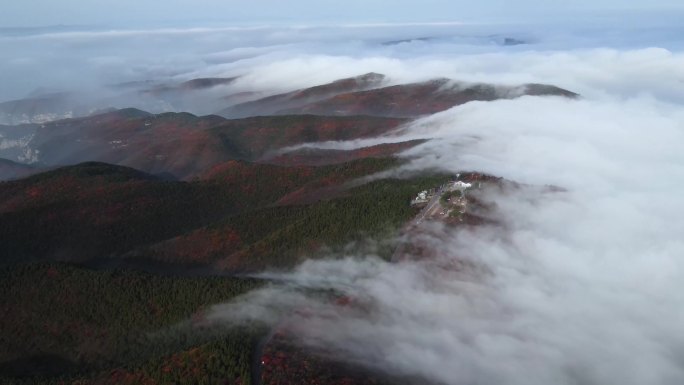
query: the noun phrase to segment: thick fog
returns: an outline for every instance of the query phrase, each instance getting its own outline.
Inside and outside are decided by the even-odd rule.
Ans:
[[[436,225],[419,241],[428,242],[439,257],[421,262],[386,263],[369,256],[353,256],[341,261],[308,262],[292,273],[275,275],[289,283],[250,294],[243,301],[215,308],[215,316],[222,319],[259,319],[294,332],[305,344],[335,350],[349,360],[365,362],[391,372],[417,375],[445,384],[680,384],[684,379],[684,333],[683,257],[684,159],[679,148],[684,141],[684,116],[679,106],[649,98],[609,101],[526,97],[519,100],[469,104],[414,123],[409,131],[434,139],[406,153],[412,169],[479,170],[536,186],[554,185],[566,191],[556,192],[530,187],[509,191],[484,193],[488,201],[496,202],[499,224],[460,231]],[[342,308],[301,291],[301,286],[322,289],[333,288],[366,305],[369,309]]]
[[[66,91],[75,99],[99,108],[118,107],[139,107],[153,112],[184,109],[203,115],[228,106],[232,96],[252,93],[251,97],[309,86],[371,71],[387,74],[397,82],[444,76],[462,80],[514,82],[532,80],[563,83],[557,85],[573,87],[578,73],[587,81],[611,82],[612,77],[594,78],[596,65],[619,71],[636,71],[630,83],[620,87],[631,87],[631,91],[644,89],[644,77],[658,76],[671,93],[681,88],[681,61],[672,52],[682,48],[681,12],[676,10],[665,13],[652,11],[642,14],[622,11],[609,17],[586,18],[566,23],[551,22],[543,18],[534,18],[529,22],[463,22],[456,16],[450,21],[426,23],[306,23],[276,26],[266,24],[124,29],[120,28],[86,27],[0,28],[0,51],[5,53],[5,60],[0,61],[0,102]],[[211,108],[201,105],[158,105],[135,92],[158,85],[171,85],[197,77],[241,77],[236,83],[213,90],[213,99],[230,98]],[[569,73],[565,76],[556,65],[563,65]],[[549,60],[538,60],[541,54]]]
[[[386,74],[403,79],[433,75],[456,77],[465,80],[504,83],[539,81],[558,85],[583,94],[579,100],[553,97],[530,97],[492,102],[472,102],[409,124],[386,139],[321,144],[326,148],[355,148],[380,142],[421,138],[432,139],[402,154],[409,162],[400,171],[446,170],[454,173],[463,170],[480,171],[525,184],[517,189],[483,191],[482,198],[496,205],[491,217],[498,223],[466,229],[432,225],[412,241],[430,245],[435,257],[426,260],[388,263],[369,255],[352,255],[342,260],[309,261],[290,273],[266,274],[283,282],[250,294],[238,302],[215,307],[213,316],[221,321],[260,320],[293,333],[302,344],[334,351],[348,360],[445,384],[678,384],[684,383],[684,284],[684,199],[684,156],[681,151],[684,135],[682,54],[678,50],[655,47],[647,48],[554,49],[550,51],[526,49],[436,57],[291,58],[292,67],[280,67],[296,73],[299,62],[330,68],[372,69],[381,62]],[[339,306],[301,288],[333,289],[354,299],[354,306]]]

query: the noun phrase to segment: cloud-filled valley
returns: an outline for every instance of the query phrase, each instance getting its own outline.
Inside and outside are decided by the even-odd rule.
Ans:
[[[116,30],[86,29],[28,32],[24,34],[8,33],[0,35],[0,49],[11,54],[1,65],[3,89],[0,94],[0,102],[53,92],[83,93],[81,100],[102,99],[100,107],[143,107],[144,102],[110,87],[120,83],[148,81],[168,84],[203,77],[242,77],[229,88],[220,92],[223,96],[247,92],[274,93],[312,86],[369,72],[383,73],[398,83],[445,77],[466,81],[517,83],[526,82],[551,83],[583,93],[588,90],[631,92],[643,91],[646,85],[672,96],[682,97],[677,90],[682,81],[681,58],[676,54],[681,44],[671,35],[677,31],[676,23],[654,27],[653,20],[641,27],[623,27],[616,23],[588,23],[573,25],[538,22],[529,24],[425,23],[312,26],[286,27],[254,26],[211,28]],[[616,75],[648,80],[648,84],[610,84]],[[146,106],[161,110],[174,110],[174,106]],[[209,113],[195,106],[198,111],[202,114]]]
[[[452,173],[475,170],[527,185],[515,191],[483,191],[484,198],[496,205],[496,219],[504,224],[465,229],[433,228],[427,236],[437,259],[391,264],[359,254],[340,261],[308,262],[293,272],[276,275],[288,283],[247,295],[244,301],[215,308],[215,317],[232,321],[243,318],[282,322],[306,344],[333,351],[392,372],[398,371],[446,384],[606,384],[676,384],[684,380],[684,342],[679,331],[683,317],[681,287],[684,247],[681,217],[684,212],[684,159],[679,148],[684,139],[681,88],[678,83],[681,53],[652,48],[640,50],[601,49],[575,52],[528,52],[473,55],[447,61],[424,62],[411,67],[421,74],[438,69],[470,79],[546,81],[581,93],[581,99],[527,96],[513,100],[468,103],[405,125],[391,140],[430,139],[406,152],[405,171],[444,170]],[[334,289],[373,304],[371,314],[335,307],[296,288]],[[324,148],[355,148],[377,143],[373,140],[320,144]],[[314,308],[303,315],[290,312],[300,307]],[[562,189],[553,193],[534,187],[554,186]],[[388,73],[407,64],[396,61]],[[457,267],[465,261],[478,268]]]
[[[270,311],[303,307],[315,309],[303,315],[289,315],[288,326],[306,343],[344,353],[348,359],[374,363],[384,370],[399,371],[448,384],[542,384],[550,382],[565,384],[676,384],[684,379],[682,367],[684,341],[678,336],[682,314],[681,278],[683,245],[681,224],[684,164],[678,148],[682,140],[684,119],[676,106],[648,99],[624,101],[572,100],[526,97],[518,100],[467,104],[413,123],[417,134],[435,138],[406,152],[410,169],[478,170],[535,186],[554,185],[565,191],[552,193],[529,187],[514,191],[484,193],[497,206],[496,217],[505,224],[468,230],[432,229],[430,244],[438,258],[396,265],[357,255],[341,261],[310,262],[282,277],[292,285],[335,290],[373,304],[375,311],[367,314],[336,308],[284,285],[248,295],[243,302],[216,309],[216,316],[232,319],[236,314],[268,320],[284,316]],[[464,260],[480,268],[458,267]]]

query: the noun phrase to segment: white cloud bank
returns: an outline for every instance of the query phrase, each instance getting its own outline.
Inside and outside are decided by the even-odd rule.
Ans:
[[[230,92],[254,91],[275,92],[314,85],[371,71],[389,74],[398,82],[420,80],[436,76],[448,76],[459,80],[516,83],[522,81],[553,82],[580,92],[614,86],[613,80],[631,76],[631,84],[619,84],[631,92],[642,90],[656,78],[660,81],[658,90],[681,97],[682,57],[673,53],[683,48],[681,22],[672,20],[666,15],[658,14],[637,23],[628,23],[624,20],[588,21],[560,25],[541,20],[531,24],[426,23],[347,24],[284,26],[237,26],[221,27],[109,30],[83,28],[72,31],[41,29],[35,31],[0,33],[0,51],[7,53],[7,60],[0,61],[0,101],[21,98],[38,89],[64,91],[102,91],[103,86],[124,82],[151,80],[169,82],[209,76],[245,76]],[[501,47],[506,37],[521,40],[531,44]],[[382,43],[409,40],[391,46]],[[606,77],[606,68],[617,73]],[[585,87],[577,82],[588,83],[595,87]]]
[[[584,99],[525,97],[513,100],[467,104],[415,122],[405,129],[407,137],[423,136],[433,139],[405,153],[411,160],[406,169],[476,170],[535,185],[557,185],[568,191],[546,195],[532,188],[487,194],[506,226],[487,226],[474,230],[452,230],[436,226],[430,237],[439,257],[430,261],[390,264],[365,256],[339,261],[308,262],[293,272],[279,276],[296,287],[334,288],[369,305],[370,312],[335,306],[284,284],[250,294],[245,302],[217,307],[216,318],[246,316],[269,320],[282,312],[306,308],[305,314],[290,314],[285,321],[303,343],[335,349],[340,355],[394,372],[420,376],[441,384],[579,384],[672,385],[684,383],[684,225],[684,114],[678,89],[665,81],[673,72],[657,74],[680,55],[656,50],[647,50],[593,55],[553,54],[572,60],[528,61],[531,77],[539,67],[551,77],[583,85]],[[520,68],[513,54],[511,68]]]

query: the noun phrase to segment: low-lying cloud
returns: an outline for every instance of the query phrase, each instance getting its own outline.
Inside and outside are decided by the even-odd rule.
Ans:
[[[417,121],[404,128],[407,136],[433,138],[403,154],[410,160],[405,170],[477,170],[534,186],[554,185],[564,190],[553,192],[532,187],[483,193],[486,200],[495,202],[498,224],[460,230],[436,225],[420,241],[432,245],[434,259],[389,264],[371,256],[354,256],[341,261],[309,261],[291,273],[276,276],[288,283],[249,294],[244,302],[217,307],[213,315],[219,319],[243,319],[278,320],[305,345],[329,348],[346,358],[397,373],[413,375],[443,384],[681,384],[684,380],[684,336],[680,331],[684,313],[684,240],[684,200],[684,158],[679,145],[684,142],[684,113],[669,97],[605,95],[574,100],[552,97],[524,97],[513,100],[470,103]],[[336,290],[367,305],[363,309],[339,307],[304,291],[300,287]],[[613,83],[628,85],[630,75],[617,69]],[[658,88],[657,80],[646,91]]]
[[[540,21],[528,24],[426,23],[347,24],[284,26],[249,26],[115,30],[81,28],[71,31],[62,28],[29,30],[25,33],[0,33],[0,51],[10,53],[0,64],[0,102],[51,91],[90,92],[85,99],[91,101],[93,94],[109,92],[112,84],[134,81],[178,82],[199,77],[243,77],[224,94],[244,92],[273,93],[311,86],[372,71],[387,74],[395,82],[420,81],[435,77],[448,77],[463,81],[501,83],[511,85],[530,82],[552,83],[584,94],[590,92],[627,95],[644,90],[646,85],[653,87],[649,91],[682,101],[681,83],[684,79],[682,56],[673,52],[681,50],[681,27],[662,15],[655,15],[642,27],[624,27],[615,21],[600,21],[561,25]],[[135,101],[128,97],[105,107],[130,107]],[[614,81],[630,76],[630,83]],[[519,45],[505,46],[507,38]],[[659,25],[652,20],[665,20]]]

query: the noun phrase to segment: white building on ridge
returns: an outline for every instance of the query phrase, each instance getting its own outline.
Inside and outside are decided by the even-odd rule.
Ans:
[[[460,181],[455,181],[452,186],[452,190],[455,190],[463,192],[462,193],[466,190],[472,187],[472,185],[471,183],[467,183]]]

